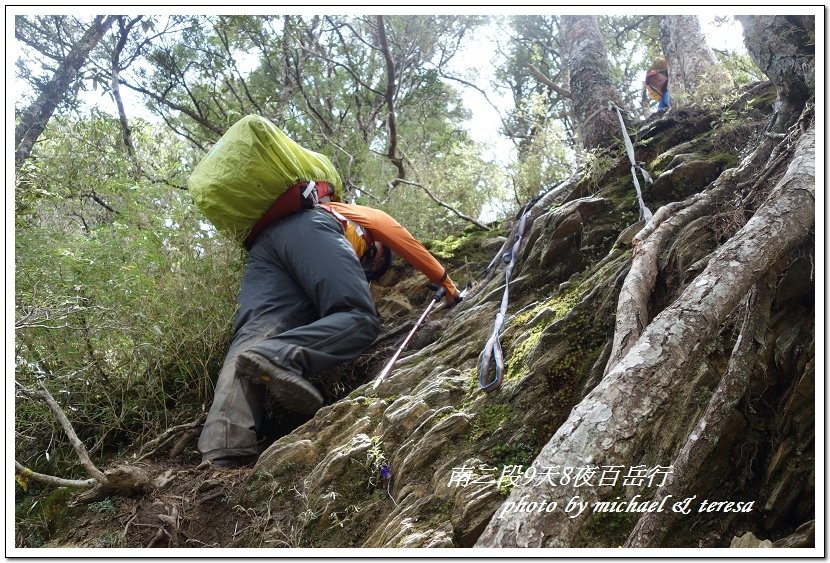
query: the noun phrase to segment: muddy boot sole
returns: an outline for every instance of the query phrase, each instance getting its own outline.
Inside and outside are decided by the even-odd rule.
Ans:
[[[238,357],[236,367],[236,375],[242,379],[256,385],[264,385],[278,402],[287,409],[300,414],[313,415],[324,403],[322,395],[313,385],[303,378],[270,362],[267,358],[252,352],[243,352]]]

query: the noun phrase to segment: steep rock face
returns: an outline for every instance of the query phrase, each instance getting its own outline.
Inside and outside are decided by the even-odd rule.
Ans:
[[[346,387],[330,394],[337,401],[319,411],[312,419],[277,440],[261,457],[245,496],[246,503],[270,508],[269,526],[257,536],[270,544],[304,547],[471,547],[506,507],[506,495],[514,485],[531,477],[523,473],[576,405],[600,382],[610,349],[617,295],[631,262],[631,239],[640,227],[626,158],[621,158],[592,188],[579,176],[551,190],[534,208],[510,284],[510,302],[501,339],[507,364],[502,388],[486,394],[477,388],[479,354],[490,335],[504,289],[504,263],[478,278],[470,296],[453,310],[436,312],[386,379],[376,390],[370,382],[409,327],[427,300],[412,275],[376,290],[386,327],[374,349],[328,378],[350,372]],[[691,489],[700,498],[756,502],[749,514],[704,514],[676,522],[667,546],[729,546],[732,537],[751,532],[761,540],[781,541],[813,516],[814,366],[812,244],[805,245],[780,279],[764,355],[765,379],[751,381],[751,389],[734,410],[725,436]],[[638,157],[646,162],[657,181],[643,193],[647,203],[655,207],[705,188],[727,165],[743,155],[724,153],[725,138],[759,130],[766,105],[744,106],[741,121],[727,124],[702,111],[687,111],[648,122],[636,138]],[[735,337],[735,320],[721,327],[716,341],[706,343],[702,362],[688,368],[687,380],[650,424],[648,446],[636,456],[645,463],[668,465],[696,423],[725,368]],[[659,258],[660,276],[653,296],[654,316],[699,273],[731,227],[721,214],[688,224]],[[573,546],[609,547],[621,545],[636,522],[636,515],[598,514],[588,520]],[[453,277],[461,283],[481,271],[499,247],[505,249],[516,233],[510,232],[505,240],[475,240],[460,246],[448,261]],[[619,496],[655,493],[620,489]]]

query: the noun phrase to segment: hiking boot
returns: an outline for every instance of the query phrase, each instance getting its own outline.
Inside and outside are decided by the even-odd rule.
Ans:
[[[258,457],[257,455],[242,455],[238,456],[229,456],[210,459],[204,459],[196,469],[224,469],[228,470],[239,469],[243,467],[252,465],[257,461]]]
[[[232,469],[236,469],[247,466],[253,465],[257,460],[259,456],[257,455],[240,455],[238,456],[231,456],[216,458],[210,461],[213,466],[217,468]]]
[[[251,383],[266,386],[275,399],[279,401],[282,406],[291,411],[312,416],[324,403],[323,397],[313,385],[301,376],[275,364],[263,356],[255,352],[248,351],[240,353],[236,365],[236,376]]]
[[[238,469],[243,465],[237,459],[231,458],[219,458],[220,459],[211,460],[210,465],[215,468],[226,469]]]

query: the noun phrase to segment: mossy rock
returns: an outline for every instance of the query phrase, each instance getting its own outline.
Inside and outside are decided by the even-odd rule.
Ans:
[[[720,162],[711,160],[691,160],[679,164],[663,173],[648,187],[645,195],[650,201],[659,202],[667,202],[681,200],[701,191],[718,177],[724,168]]]

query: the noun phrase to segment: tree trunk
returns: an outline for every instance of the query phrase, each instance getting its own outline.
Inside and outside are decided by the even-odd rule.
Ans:
[[[672,102],[679,101],[690,98],[694,100],[700,98],[704,87],[708,91],[712,88],[721,93],[732,88],[732,79],[719,65],[713,52],[706,42],[697,16],[673,15],[675,16],[659,16],[658,21],[662,46],[667,59],[669,78],[669,91]]]
[[[781,103],[777,117],[771,127],[773,131],[781,133],[786,129],[805,102],[813,95],[815,86],[815,61],[814,54],[815,20],[813,16],[804,16],[799,18],[782,16],[737,16],[744,29],[744,42],[749,53],[753,60],[778,88],[778,96]]]
[[[650,427],[685,382],[690,370],[703,355],[705,347],[749,290],[770,267],[802,241],[814,224],[815,188],[815,128],[812,124],[799,142],[789,168],[759,210],[736,235],[714,253],[706,269],[690,283],[677,300],[654,319],[631,350],[578,405],[532,463],[538,475],[544,475],[548,467],[635,466],[643,461],[635,456],[644,447]],[[527,512],[499,509],[476,544],[480,547],[571,547],[592,513],[590,507],[610,492],[593,484],[575,490],[573,486],[553,486],[547,482],[534,481],[515,486],[503,507],[518,506],[522,499],[558,503],[558,508],[550,512]],[[567,513],[564,509],[576,495],[590,508],[580,513]]]
[[[620,135],[620,127],[615,114],[608,110],[608,102],[612,102],[622,108],[622,98],[613,84],[606,50],[602,38],[597,18],[593,16],[563,16],[561,24],[566,46],[566,56],[570,72],[570,83],[568,89],[571,94],[571,106],[579,140],[586,149],[590,149],[609,146]]]
[[[384,93],[384,98],[387,108],[386,124],[388,137],[386,156],[397,169],[397,177],[389,183],[393,188],[402,180],[406,178],[406,172],[404,168],[403,160],[398,154],[397,148],[398,138],[395,101],[397,73],[396,66],[393,60],[385,27],[385,21],[383,16],[376,16],[376,22],[380,49],[384,57],[386,68],[386,85]]]
[[[142,171],[132,140],[132,133],[126,113],[120,91],[120,57],[128,39],[131,30],[137,23],[141,21],[142,15],[134,18],[128,22],[123,16],[118,16],[119,30],[119,38],[111,56],[111,68],[112,76],[111,85],[113,96],[116,102],[125,147],[132,162],[136,179],[140,178]]]
[[[16,169],[28,157],[35,143],[44,130],[49,120],[68,89],[76,80],[81,69],[85,63],[90,52],[100,41],[111,25],[117,18],[113,16],[97,16],[80,41],[74,45],[67,57],[61,62],[50,81],[46,84],[38,97],[22,114],[20,121],[15,130],[15,163]]]

